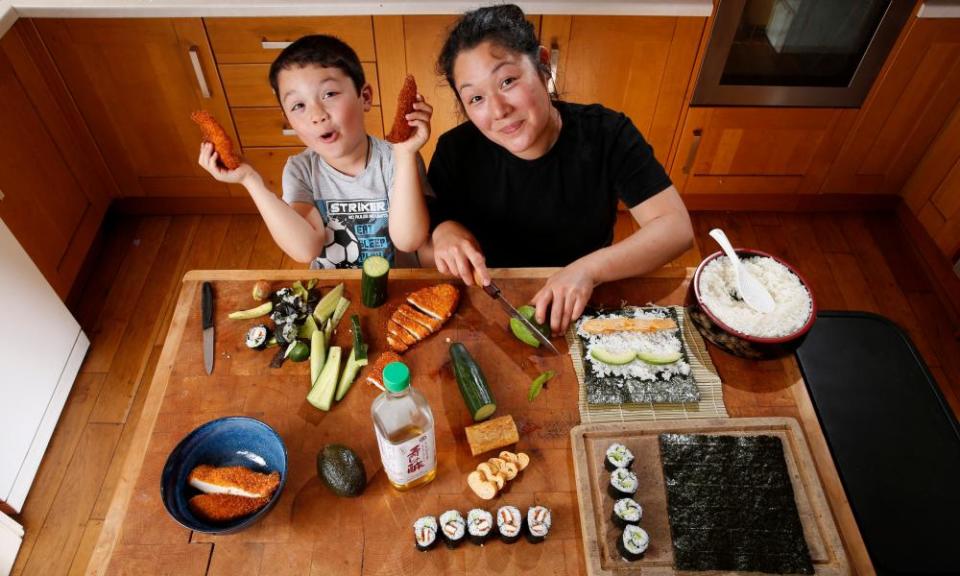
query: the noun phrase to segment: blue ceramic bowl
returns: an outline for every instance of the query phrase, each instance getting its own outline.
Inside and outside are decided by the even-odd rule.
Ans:
[[[239,531],[257,522],[274,506],[284,487],[287,476],[287,453],[282,439],[270,426],[256,419],[239,416],[221,418],[205,423],[188,434],[172,451],[163,469],[161,479],[161,497],[168,513],[181,525],[191,530],[214,534],[225,534]],[[230,522],[210,523],[196,516],[190,509],[188,501],[200,492],[188,484],[188,476],[195,467],[202,464],[217,466],[244,466],[261,473],[280,472],[280,482],[270,501],[257,512]]]

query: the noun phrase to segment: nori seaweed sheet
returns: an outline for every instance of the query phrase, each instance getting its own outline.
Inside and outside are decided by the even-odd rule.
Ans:
[[[693,377],[692,372],[686,376],[677,374],[667,380],[660,378],[651,381],[615,376],[597,377],[590,366],[594,361],[586,352],[587,340],[578,334],[582,345],[587,403],[595,405],[612,405],[628,403],[691,403],[700,401],[700,392]],[[665,316],[674,319],[682,332],[683,328],[675,310],[671,308],[658,308],[666,312]],[[635,308],[629,307],[617,310],[592,311],[606,314],[632,314]],[[686,347],[681,347],[683,360],[689,363]]]
[[[717,570],[812,574],[814,570],[798,513],[780,438],[773,436],[742,436],[663,434],[659,436],[662,465],[667,491],[668,511],[676,570]]]

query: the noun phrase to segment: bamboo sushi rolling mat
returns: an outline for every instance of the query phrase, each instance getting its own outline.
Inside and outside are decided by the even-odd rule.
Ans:
[[[567,343],[579,384],[578,405],[582,424],[611,422],[650,421],[677,419],[696,419],[729,417],[723,399],[722,384],[702,338],[693,325],[683,306],[671,306],[681,321],[681,339],[689,360],[694,380],[700,392],[700,401],[696,403],[628,403],[613,405],[588,404],[586,399],[585,370],[582,344],[576,334],[576,325],[571,325],[566,334]]]

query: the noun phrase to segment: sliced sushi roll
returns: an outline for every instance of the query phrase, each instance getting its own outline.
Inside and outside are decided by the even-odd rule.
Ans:
[[[492,514],[486,510],[480,509],[473,509],[469,511],[467,519],[467,528],[469,540],[474,544],[481,545],[488,539],[494,526]]]
[[[504,506],[498,509],[497,516],[497,525],[501,540],[506,543],[513,543],[517,541],[521,535],[523,524],[523,518],[519,510],[513,506]]]
[[[614,443],[609,446],[606,451],[605,466],[606,470],[613,471],[619,468],[629,468],[634,461],[634,457],[631,451],[625,445],[618,443]]]
[[[642,508],[636,501],[631,498],[623,498],[616,501],[614,505],[611,517],[612,521],[618,528],[625,529],[627,525],[638,525],[642,517]]]
[[[638,488],[638,481],[636,475],[632,472],[624,468],[618,468],[611,473],[608,489],[610,496],[616,499],[627,497],[632,497],[636,492]]]
[[[440,515],[439,523],[440,529],[444,540],[448,548],[455,548],[463,541],[466,531],[466,524],[461,514],[456,510],[449,510]]]
[[[419,518],[414,524],[414,531],[416,548],[421,551],[426,551],[436,546],[438,526],[436,518],[430,515]]]
[[[245,344],[249,349],[262,350],[266,347],[270,334],[269,328],[263,324],[259,324],[250,328],[247,332],[245,338]]]
[[[551,511],[547,508],[543,506],[533,506],[528,509],[527,518],[527,539],[532,543],[539,543],[543,541],[549,532],[551,525]]]
[[[647,532],[638,526],[628,525],[625,529],[620,539],[618,539],[617,546],[618,550],[624,559],[632,561],[642,558],[644,553],[649,545],[649,536]]]

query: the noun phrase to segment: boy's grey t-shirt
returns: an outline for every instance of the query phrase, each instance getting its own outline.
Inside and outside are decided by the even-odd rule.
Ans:
[[[365,258],[376,255],[383,256],[394,266],[396,255],[388,231],[389,196],[392,192],[394,177],[394,158],[391,144],[378,138],[370,136],[370,158],[365,169],[356,176],[348,176],[337,171],[312,150],[308,149],[287,159],[282,178],[283,200],[288,203],[301,202],[313,203],[319,211],[326,227],[327,236],[323,253],[311,263],[311,268],[351,268],[360,266]]]

